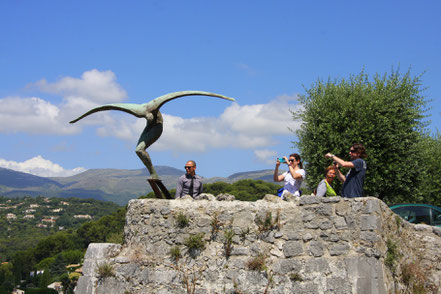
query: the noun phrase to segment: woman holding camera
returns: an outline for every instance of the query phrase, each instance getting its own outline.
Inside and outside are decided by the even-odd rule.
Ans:
[[[306,173],[303,167],[300,156],[296,153],[292,153],[294,154],[289,155],[289,160],[285,155],[282,159],[277,159],[275,168],[274,173],[274,182],[278,182],[285,181],[283,192],[281,195],[282,199],[283,199],[286,193],[290,193],[297,197],[301,196],[300,188],[303,181],[305,179]],[[285,172],[280,175],[279,174],[278,170],[281,163],[287,164],[289,171]]]

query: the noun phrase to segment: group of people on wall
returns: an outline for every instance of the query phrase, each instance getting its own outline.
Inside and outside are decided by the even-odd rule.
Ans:
[[[362,159],[366,157],[366,151],[364,145],[357,143],[351,146],[349,150],[350,161],[346,161],[330,153],[325,154],[325,157],[333,160],[333,164],[327,167],[325,171],[324,178],[318,185],[315,191],[315,196],[336,196],[337,194],[332,186],[333,181],[336,176],[343,184],[341,192],[341,196],[349,198],[359,197],[363,197],[363,187],[364,179],[367,168],[366,162]],[[293,153],[288,157],[283,157],[281,161],[278,157],[274,173],[274,182],[280,182],[284,181],[284,185],[279,194],[283,199],[287,193],[297,196],[301,196],[301,185],[306,176],[306,172],[303,168],[300,155]],[[289,170],[279,175],[278,170],[282,161],[287,164]],[[349,168],[349,172],[344,176],[340,170],[340,167]]]
[[[333,182],[336,176],[343,184],[340,196],[350,198],[363,197],[363,185],[367,167],[366,163],[364,159],[367,156],[365,148],[361,143],[354,143],[349,150],[350,161],[346,161],[330,153],[325,154],[325,157],[333,160],[333,164],[329,166],[325,169],[324,179],[322,179],[315,190],[315,196],[336,196],[337,194],[332,186]],[[301,188],[302,183],[306,176],[306,172],[303,168],[300,155],[295,152],[287,157],[285,156],[276,160],[276,164],[274,172],[274,182],[280,182],[284,181],[284,186],[278,191],[278,195],[283,199],[289,194],[299,197],[302,193]],[[202,178],[196,174],[196,165],[195,161],[191,160],[186,163],[185,167],[186,173],[178,179],[176,190],[175,198],[180,198],[186,195],[190,195],[194,198],[201,194],[203,190]],[[279,175],[279,168],[282,163],[288,165],[288,171]],[[343,168],[349,168],[349,172],[344,176],[340,170],[341,166]]]

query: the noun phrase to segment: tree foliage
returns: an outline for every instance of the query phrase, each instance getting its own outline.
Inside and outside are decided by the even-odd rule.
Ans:
[[[418,202],[427,203],[441,207],[441,160],[439,160],[441,157],[441,134],[437,131],[434,135],[424,134],[421,143],[421,157],[420,162],[423,166],[424,170],[424,176],[420,188],[420,196]]]
[[[364,188],[365,195],[375,196],[387,202],[411,202],[411,197],[421,197],[420,186],[424,176],[424,169],[420,164],[422,135],[428,123],[424,121],[427,102],[421,94],[421,76],[411,77],[410,71],[403,75],[393,69],[391,74],[376,75],[371,79],[362,71],[358,76],[351,76],[347,79],[323,81],[319,80],[299,98],[304,110],[294,113],[294,120],[302,120],[301,128],[296,132],[298,139],[296,143],[306,164],[307,174],[307,182],[310,187],[315,187],[323,177],[324,168],[332,163],[330,159],[325,159],[324,154],[331,152],[344,159],[349,160],[348,152],[351,145],[356,142],[364,143],[368,156],[366,160],[368,166]],[[342,186],[337,184],[337,190]]]

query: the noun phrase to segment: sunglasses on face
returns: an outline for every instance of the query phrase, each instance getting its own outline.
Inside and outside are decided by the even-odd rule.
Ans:
[[[292,159],[289,159],[289,162],[294,162],[296,160]]]
[[[186,169],[190,169],[194,166],[187,166],[183,167]]]
[[[351,153],[356,153],[356,151],[352,149],[348,151]]]

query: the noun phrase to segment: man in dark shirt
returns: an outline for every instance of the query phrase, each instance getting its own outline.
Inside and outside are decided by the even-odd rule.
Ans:
[[[349,154],[351,158],[351,161],[346,161],[330,153],[326,153],[325,157],[333,159],[337,166],[336,170],[337,172],[337,176],[343,184],[341,195],[348,198],[363,197],[363,187],[364,179],[367,168],[366,162],[362,158],[367,157],[366,153],[365,148],[362,144],[358,143],[353,144],[349,151]],[[339,166],[347,168],[351,168],[345,177],[338,168]]]
[[[194,198],[201,194],[203,190],[202,179],[203,178],[195,174],[196,168],[196,164],[194,160],[189,160],[185,166],[186,174],[182,176],[178,179],[176,190],[175,199],[180,198],[186,195],[189,195]]]

